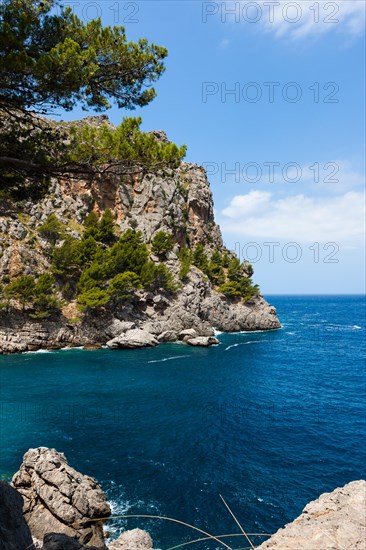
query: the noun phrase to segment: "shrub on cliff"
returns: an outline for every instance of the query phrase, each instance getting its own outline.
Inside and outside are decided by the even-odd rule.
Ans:
[[[179,277],[182,282],[187,282],[189,278],[190,277],[188,277],[192,261],[192,255],[190,250],[186,247],[182,247],[178,253],[178,257],[181,263],[181,267],[179,273]]]
[[[24,310],[26,306],[31,304],[33,300],[36,286],[34,277],[27,275],[22,275],[11,282],[5,289],[5,295],[10,298],[12,298],[20,302]]]
[[[128,174],[132,167],[136,171],[157,169],[167,165],[173,168],[179,165],[181,160],[186,155],[186,146],[179,147],[173,143],[160,142],[153,134],[141,132],[140,127],[142,120],[140,116],[136,118],[124,118],[121,124],[115,128],[107,124],[95,126],[85,124],[71,126],[70,131],[71,141],[67,156],[67,162],[70,166],[74,164],[85,169],[109,166],[124,165]]]
[[[105,244],[112,244],[116,240],[115,231],[115,221],[113,213],[110,209],[106,209],[103,214],[102,217],[97,226],[96,240],[101,242]]]
[[[218,251],[214,251],[211,257],[208,267],[208,274],[212,284],[217,285],[223,284],[225,281],[225,274],[222,263],[223,263],[221,255]]]
[[[203,245],[202,243],[198,243],[193,253],[193,258],[192,260],[194,265],[200,269],[206,274],[208,274],[209,270],[209,264],[207,255],[205,254],[205,250]]]
[[[69,111],[76,105],[100,111],[110,108],[113,101],[120,108],[131,109],[149,104],[156,95],[153,85],[165,70],[164,61],[168,51],[143,39],[128,43],[124,27],[103,27],[100,18],[85,23],[74,14],[71,7],[64,8],[58,0],[3,0],[0,4],[0,117],[4,121],[0,133],[0,188],[8,190],[23,199],[26,192],[35,197],[46,190],[50,175],[73,171],[79,173],[106,162],[115,162],[121,166],[136,161],[141,164],[162,163],[179,163],[186,150],[171,144],[161,143],[151,135],[139,131],[140,119],[127,119],[115,130],[106,125],[97,128],[84,125],[75,126],[70,133],[70,125],[57,123],[38,117],[37,113],[48,114],[60,107]]]
[[[55,245],[57,241],[63,238],[64,234],[64,226],[53,212],[47,218],[44,224],[39,227],[38,231],[40,235],[46,239],[53,245]]]
[[[155,235],[152,241],[152,251],[159,256],[166,256],[166,254],[172,251],[174,246],[174,241],[172,235],[169,234],[162,230]]]
[[[78,303],[81,305],[82,309],[96,309],[100,308],[104,306],[109,302],[110,296],[106,291],[96,287],[87,290],[78,296]]]
[[[27,275],[22,275],[7,285],[4,291],[5,296],[9,299],[13,299],[19,302],[22,306],[23,310],[28,307],[33,309],[32,317],[47,317],[60,311],[62,305],[55,295],[55,282],[53,278],[48,272],[39,277],[37,282],[33,276]]]
[[[139,289],[143,288],[139,277],[135,273],[131,272],[125,272],[117,275],[112,279],[108,288],[108,291],[111,297],[120,300],[125,300],[133,298],[135,291]]]

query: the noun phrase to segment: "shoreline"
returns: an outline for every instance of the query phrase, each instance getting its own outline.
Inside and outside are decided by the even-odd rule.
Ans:
[[[221,331],[214,329],[214,336],[217,342],[199,345],[191,345],[186,341],[180,339],[168,341],[159,341],[156,346],[142,346],[118,348],[111,348],[104,344],[93,343],[89,344],[81,345],[57,347],[38,347],[40,348],[21,351],[4,351],[0,348],[0,356],[28,355],[53,353],[73,351],[111,351],[136,350],[139,349],[148,349],[152,347],[160,347],[161,344],[167,344],[184,345],[188,347],[188,349],[192,347],[216,347],[223,343],[217,338],[221,335],[234,335],[268,333],[273,333],[284,329],[282,325],[277,328],[234,331]],[[202,338],[204,337],[197,336],[197,338]],[[28,344],[33,347],[34,344]]]

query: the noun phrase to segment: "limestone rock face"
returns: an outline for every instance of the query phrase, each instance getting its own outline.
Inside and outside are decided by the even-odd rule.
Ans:
[[[76,538],[80,544],[101,548],[105,548],[103,533],[103,521],[89,521],[108,517],[111,512],[105,495],[95,479],[81,474],[69,466],[64,455],[54,449],[42,448],[31,449],[24,455],[23,462],[18,472],[13,476],[12,485],[22,495],[24,503],[23,508],[24,517],[34,538],[42,541],[44,536],[52,533],[65,535],[72,538]]]
[[[63,534],[51,533],[44,536],[43,543],[42,547],[41,545],[39,550],[98,550],[98,547],[87,546],[82,544],[76,539]]]
[[[25,550],[32,545],[32,537],[28,526],[23,516],[23,500],[21,495],[5,481],[0,481],[0,550]]]
[[[210,337],[202,337],[190,338],[186,340],[186,343],[191,346],[198,347],[207,347],[213,345],[217,345],[220,343],[218,339],[212,336],[208,336]]]
[[[149,245],[157,232],[163,230],[173,236],[175,247],[167,256],[165,263],[173,275],[178,290],[174,295],[160,291],[154,294],[139,289],[135,298],[117,306],[108,305],[103,314],[81,314],[74,300],[65,305],[58,318],[33,319],[15,307],[3,308],[0,315],[0,353],[32,351],[40,348],[51,349],[78,346],[99,347],[106,344],[113,349],[156,345],[154,338],[160,342],[175,341],[182,331],[192,329],[196,333],[190,337],[213,337],[215,327],[222,331],[265,330],[281,328],[275,310],[260,295],[245,303],[229,299],[217,292],[203,272],[192,265],[183,284],[179,278],[181,264],[177,255],[182,246],[193,248],[199,243],[203,244],[207,256],[211,257],[213,252],[226,253],[219,225],[215,224],[213,198],[205,169],[195,164],[182,162],[178,168],[167,168],[144,174],[119,174],[117,168],[98,175],[91,179],[61,177],[52,179],[47,196],[38,201],[25,200],[20,205],[0,203],[0,275],[8,280],[24,274],[44,273],[50,270],[51,245],[40,235],[39,228],[53,212],[63,225],[65,234],[80,240],[86,215],[92,210],[99,216],[109,207],[115,215],[117,230],[122,233],[132,227],[141,232],[145,242]],[[99,125],[108,121],[102,117],[91,117],[80,123]],[[131,329],[146,331],[154,337],[146,340],[137,334],[132,338]],[[159,141],[167,142],[168,138],[162,130],[152,132]],[[251,275],[252,269],[248,262],[243,263],[243,275]],[[152,254],[149,258],[156,263],[160,259]]]
[[[113,349],[136,348],[151,347],[155,346],[159,343],[157,339],[151,334],[145,330],[137,329],[130,329],[118,336],[107,342],[108,348]]]
[[[153,542],[150,535],[145,531],[137,528],[132,530],[126,531],[120,535],[120,537],[114,541],[108,546],[109,550],[151,550],[153,547]]]
[[[294,521],[278,531],[267,541],[257,548],[263,550],[271,549],[280,550],[337,550],[341,549],[364,550],[366,546],[366,481],[360,480],[350,483],[329,493],[325,493],[307,505],[300,516]]]

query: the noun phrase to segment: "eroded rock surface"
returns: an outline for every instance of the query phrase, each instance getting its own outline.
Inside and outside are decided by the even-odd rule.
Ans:
[[[32,545],[32,538],[30,530],[23,516],[23,500],[21,494],[12,487],[5,481],[0,481],[0,550],[25,550]]]
[[[216,290],[203,272],[192,265],[183,284],[179,278],[181,263],[178,257],[180,248],[186,246],[192,249],[199,243],[203,244],[206,256],[211,257],[214,251],[226,253],[220,229],[215,222],[212,193],[205,169],[195,164],[182,162],[179,168],[160,170],[142,175],[121,176],[118,172],[109,171],[90,179],[61,177],[52,179],[48,195],[36,202],[28,200],[19,205],[8,203],[0,204],[0,272],[4,282],[25,274],[43,273],[50,270],[51,254],[50,244],[40,234],[39,229],[50,214],[55,214],[62,224],[66,235],[81,239],[84,220],[91,209],[99,216],[109,207],[116,216],[117,231],[121,233],[132,227],[141,232],[145,243],[150,244],[155,234],[162,229],[173,236],[175,247],[167,256],[165,263],[173,275],[177,286],[176,294],[160,292],[156,295],[140,290],[134,300],[127,300],[115,311],[108,306],[103,314],[84,315],[78,310],[75,298],[64,307],[58,318],[33,319],[19,309],[2,307],[0,313],[0,352],[9,353],[77,346],[102,346],[116,339],[110,347],[142,347],[140,339],[133,341],[128,335],[127,330],[137,329],[148,332],[159,342],[174,341],[182,330],[194,329],[196,338],[213,336],[214,328],[228,332],[275,329],[281,327],[275,309],[260,296],[245,302],[227,298]],[[108,122],[106,118],[92,117],[83,122],[97,125]],[[243,263],[243,273],[249,276],[253,273],[247,261]],[[168,139],[162,130],[153,134],[163,142]],[[160,259],[152,253],[149,260],[156,262]],[[157,345],[151,338],[149,345]]]
[[[103,533],[103,522],[94,520],[108,517],[111,512],[104,493],[95,479],[81,474],[69,466],[64,455],[54,449],[42,448],[31,449],[24,455],[23,462],[18,472],[13,476],[12,485],[20,494],[23,498],[24,503],[23,507],[24,517],[34,538],[42,541],[44,536],[52,533],[65,535],[72,538],[76,538],[80,544],[101,548],[105,548]]]
[[[152,347],[158,345],[158,340],[151,334],[145,330],[137,329],[130,329],[118,336],[111,340],[107,342],[107,347],[111,349],[127,349],[148,347]]]
[[[305,507],[301,515],[293,522],[281,529],[262,545],[257,548],[264,550],[365,550],[366,546],[366,481],[360,480],[350,483],[329,493],[322,494],[318,499],[311,502]]]
[[[112,542],[108,547],[109,550],[149,550],[153,548],[153,542],[150,535],[145,531],[137,528],[132,530],[126,531],[119,536],[119,538]]]

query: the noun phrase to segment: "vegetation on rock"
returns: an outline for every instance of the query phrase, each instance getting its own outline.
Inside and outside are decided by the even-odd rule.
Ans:
[[[0,115],[2,122],[0,130],[0,190],[16,198],[37,198],[46,192],[50,175],[64,173],[94,173],[106,168],[106,164],[116,165],[123,171],[137,165],[138,170],[150,168],[158,163],[176,166],[185,154],[185,147],[180,148],[171,143],[162,143],[152,135],[140,131],[141,118],[125,119],[116,129],[107,124],[100,125],[56,123],[39,116],[53,113],[58,107],[70,111],[76,104],[99,111],[108,109],[113,101],[120,108],[132,109],[149,104],[156,95],[153,85],[165,70],[164,62],[168,50],[142,39],[128,43],[124,27],[103,27],[99,18],[84,24],[74,13],[72,8],[63,8],[58,0],[4,0],[0,5]]]

